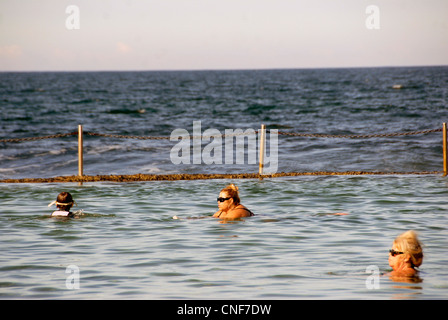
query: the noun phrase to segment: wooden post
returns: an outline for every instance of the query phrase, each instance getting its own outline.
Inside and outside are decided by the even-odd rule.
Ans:
[[[447,176],[448,172],[448,164],[447,145],[447,123],[443,123],[443,168],[444,172],[443,176]]]
[[[263,173],[264,163],[265,145],[265,139],[266,127],[263,123],[261,126],[260,144],[259,151],[259,175],[262,175]]]
[[[79,176],[83,176],[83,130],[82,125],[78,125],[78,174]]]

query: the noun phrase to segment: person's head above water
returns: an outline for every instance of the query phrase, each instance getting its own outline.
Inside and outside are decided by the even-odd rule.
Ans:
[[[73,205],[73,199],[71,194],[67,192],[62,192],[58,195],[56,205],[59,210],[65,211],[69,211]]]
[[[423,251],[421,243],[418,239],[417,234],[413,230],[409,230],[399,235],[393,242],[392,249],[389,250],[389,264],[393,269],[393,275],[413,276],[419,271],[414,268],[421,266],[423,260]]]
[[[217,199],[219,211],[212,216],[223,219],[236,219],[238,218],[252,216],[253,214],[252,212],[240,203],[240,199],[237,185],[231,184],[221,190]]]
[[[238,190],[239,190],[237,186],[233,184],[230,184],[221,190],[221,191],[218,198],[218,204],[221,203],[225,202],[227,200],[232,200],[232,203],[236,206],[241,203],[240,202],[239,194]],[[223,199],[227,199],[225,200],[223,202]]]
[[[55,204],[59,211],[64,211],[69,212],[74,203],[74,201],[71,194],[67,192],[61,192],[57,197],[56,201],[54,201],[48,205],[50,206],[54,204]]]

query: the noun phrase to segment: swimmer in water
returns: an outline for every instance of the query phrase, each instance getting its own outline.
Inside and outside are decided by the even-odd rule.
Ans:
[[[220,191],[218,199],[217,197],[219,210],[212,217],[223,219],[229,219],[229,220],[252,216],[255,215],[243,205],[240,202],[238,187],[233,184],[230,184]]]
[[[51,206],[55,203],[58,210],[54,211],[51,215],[53,217],[73,217],[74,215],[70,210],[74,203],[74,201],[70,193],[66,192],[61,192],[58,196],[56,201],[54,201],[47,206]]]
[[[416,234],[412,229],[398,236],[393,242],[392,249],[389,250],[389,264],[393,270],[390,274],[391,279],[408,278],[417,277],[419,272],[417,268],[423,263],[423,252],[421,244],[418,239]]]

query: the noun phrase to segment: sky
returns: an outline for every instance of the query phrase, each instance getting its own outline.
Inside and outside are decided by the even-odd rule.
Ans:
[[[77,71],[142,70],[192,70],[325,68],[448,65],[448,0],[442,0],[79,0],[0,0],[0,71]]]

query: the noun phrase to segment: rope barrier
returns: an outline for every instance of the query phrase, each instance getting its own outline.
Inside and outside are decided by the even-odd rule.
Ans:
[[[42,178],[6,179],[0,180],[1,183],[15,183],[19,182],[26,183],[55,182],[82,182],[105,181],[115,181],[119,182],[136,181],[173,180],[221,179],[268,178],[291,176],[318,175],[398,175],[421,174],[438,174],[443,173],[445,177],[448,172],[448,148],[446,123],[444,123],[442,128],[408,132],[355,135],[339,135],[319,134],[284,132],[275,130],[275,134],[298,137],[325,138],[340,138],[357,139],[391,137],[415,135],[432,133],[437,132],[443,132],[443,143],[444,171],[400,172],[372,172],[360,171],[338,172],[296,172],[268,174],[262,174],[262,169],[258,174],[254,173],[232,174],[185,174],[163,175],[148,175],[140,174],[132,175],[84,176],[82,172],[82,139],[83,134],[91,136],[127,139],[152,140],[167,140],[172,138],[167,136],[144,136],[126,135],[106,134],[91,132],[82,132],[82,127],[80,124],[78,132],[74,132],[36,137],[0,139],[0,143],[31,141],[64,137],[78,135],[79,152],[79,165],[81,169],[78,176],[61,177],[51,178]],[[227,134],[217,135],[222,137],[247,135],[256,134],[260,132],[259,130],[246,131]],[[188,139],[203,139],[217,136],[214,135],[210,137],[200,136],[177,136],[177,138]],[[266,130],[262,125],[262,131],[272,133],[272,130]]]
[[[149,140],[169,140],[172,138],[169,136],[141,136],[125,135],[105,134],[90,132],[84,132],[84,134],[92,136],[96,136],[114,138],[132,139]],[[247,131],[233,133],[229,134],[214,135],[210,136],[202,136],[204,135],[198,136],[176,136],[177,138],[188,139],[208,139],[212,138],[219,137],[223,138],[231,136],[242,136],[247,135],[258,134],[258,129],[251,132],[246,130]]]
[[[110,138],[129,139],[149,140],[167,140],[171,138],[169,137],[164,137],[144,136],[137,136],[123,135],[109,134],[105,134],[90,132],[84,132],[84,134],[91,136],[106,137]]]
[[[329,138],[340,138],[359,139],[364,138],[387,137],[404,136],[413,135],[424,134],[436,132],[441,132],[442,128],[438,129],[432,129],[419,131],[409,132],[395,133],[377,134],[355,135],[339,135],[317,134],[294,133],[282,132],[278,132],[278,134],[283,135],[303,137]]]
[[[0,139],[0,142],[15,142],[30,141],[48,139],[57,138],[75,135],[78,135],[78,132],[70,132],[72,133],[60,134],[50,135],[46,136],[36,137],[16,138],[8,139]]]
[[[334,135],[324,134],[302,133],[295,133],[278,131],[277,133],[280,135],[300,137],[329,138],[344,138],[353,139],[376,138],[387,137],[404,136],[424,134],[438,132],[442,132],[442,127],[437,129],[431,129],[418,131],[395,133],[376,134],[354,135]],[[91,132],[87,131],[83,134],[91,136],[125,139],[154,140],[168,140],[172,137],[166,136],[145,136],[125,135],[107,134]],[[30,141],[65,137],[67,136],[78,135],[78,132],[70,132],[72,133],[50,135],[46,136],[21,138],[5,139],[0,139],[0,143]],[[255,130],[252,132],[245,132],[219,135],[222,137],[246,135],[257,134],[260,130]],[[217,136],[179,136],[183,139],[202,139],[211,138]],[[265,130],[268,133],[272,130]]]

